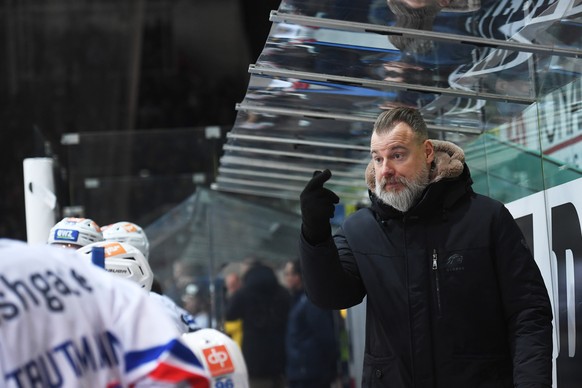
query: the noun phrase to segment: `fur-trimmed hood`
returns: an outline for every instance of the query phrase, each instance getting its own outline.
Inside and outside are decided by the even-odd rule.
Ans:
[[[463,150],[458,146],[448,141],[434,140],[430,140],[433,145],[435,154],[434,160],[431,167],[429,178],[431,183],[437,182],[445,178],[455,178],[460,176],[464,169],[465,155]],[[373,163],[371,160],[366,169],[365,178],[368,187],[373,193],[375,190],[375,176]]]

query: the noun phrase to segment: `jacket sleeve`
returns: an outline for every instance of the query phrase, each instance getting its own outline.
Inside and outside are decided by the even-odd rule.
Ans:
[[[354,257],[340,227],[335,236],[317,245],[312,245],[306,241],[302,234],[300,238],[300,257],[306,293],[309,299],[317,306],[327,309],[339,309],[348,308],[358,304],[362,301],[366,293],[356,265]]]
[[[552,384],[552,351],[553,347],[552,328],[552,310],[546,287],[538,267],[517,224],[506,207],[502,206],[494,226],[496,232],[495,252],[497,273],[508,327],[508,334],[513,360],[513,374],[515,387],[520,388],[550,388]]]

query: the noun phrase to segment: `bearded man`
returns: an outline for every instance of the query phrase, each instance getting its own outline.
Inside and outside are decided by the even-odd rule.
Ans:
[[[462,150],[450,142],[429,140],[425,121],[416,109],[396,108],[381,113],[375,122],[371,139],[371,160],[365,173],[372,205],[350,215],[332,236],[329,221],[340,198],[323,185],[331,176],[330,170],[316,172],[301,194],[302,227],[300,241],[300,255],[307,295],[318,307],[342,310],[358,304],[366,297],[366,332],[362,387],[431,388],[496,388],[507,387],[550,388],[552,384],[552,310],[543,278],[518,226],[503,203],[473,192],[469,169]]]

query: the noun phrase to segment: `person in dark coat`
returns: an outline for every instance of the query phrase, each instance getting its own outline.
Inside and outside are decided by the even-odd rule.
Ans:
[[[254,260],[243,275],[241,288],[232,295],[226,307],[225,318],[228,321],[242,320],[242,351],[248,371],[250,387],[255,388],[284,388],[285,354],[285,337],[287,322],[290,306],[290,297],[287,291],[279,282],[273,269],[259,261]]]
[[[293,302],[289,316],[286,339],[286,376],[289,388],[330,388],[332,382],[338,376],[339,354],[339,345],[338,330],[336,322],[338,311],[322,309],[313,304],[307,297],[304,291],[300,263],[298,259],[286,262],[284,273],[285,283],[292,297]]]
[[[418,111],[410,108],[396,108],[380,114],[375,123],[371,140],[371,161],[365,173],[372,206],[359,210],[347,218],[332,237],[329,219],[339,198],[323,185],[331,176],[331,171],[316,172],[301,194],[302,228],[300,239],[300,254],[307,294],[313,302],[323,308],[340,309],[357,305],[367,296],[365,353],[362,380],[362,387],[437,388],[498,388],[505,387],[550,388],[552,384],[552,310],[543,278],[520,229],[508,210],[502,203],[474,192],[468,166],[464,162],[464,152],[453,143],[428,139],[426,124]]]

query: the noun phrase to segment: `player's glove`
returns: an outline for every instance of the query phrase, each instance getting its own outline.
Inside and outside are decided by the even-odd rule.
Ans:
[[[334,205],[338,203],[340,199],[333,191],[323,187],[324,183],[331,178],[331,171],[327,169],[323,171],[315,171],[311,180],[309,181],[300,195],[300,202],[302,218],[302,232],[305,239],[312,245],[316,245],[328,239],[331,234],[331,227],[329,219],[333,217],[335,208]]]

